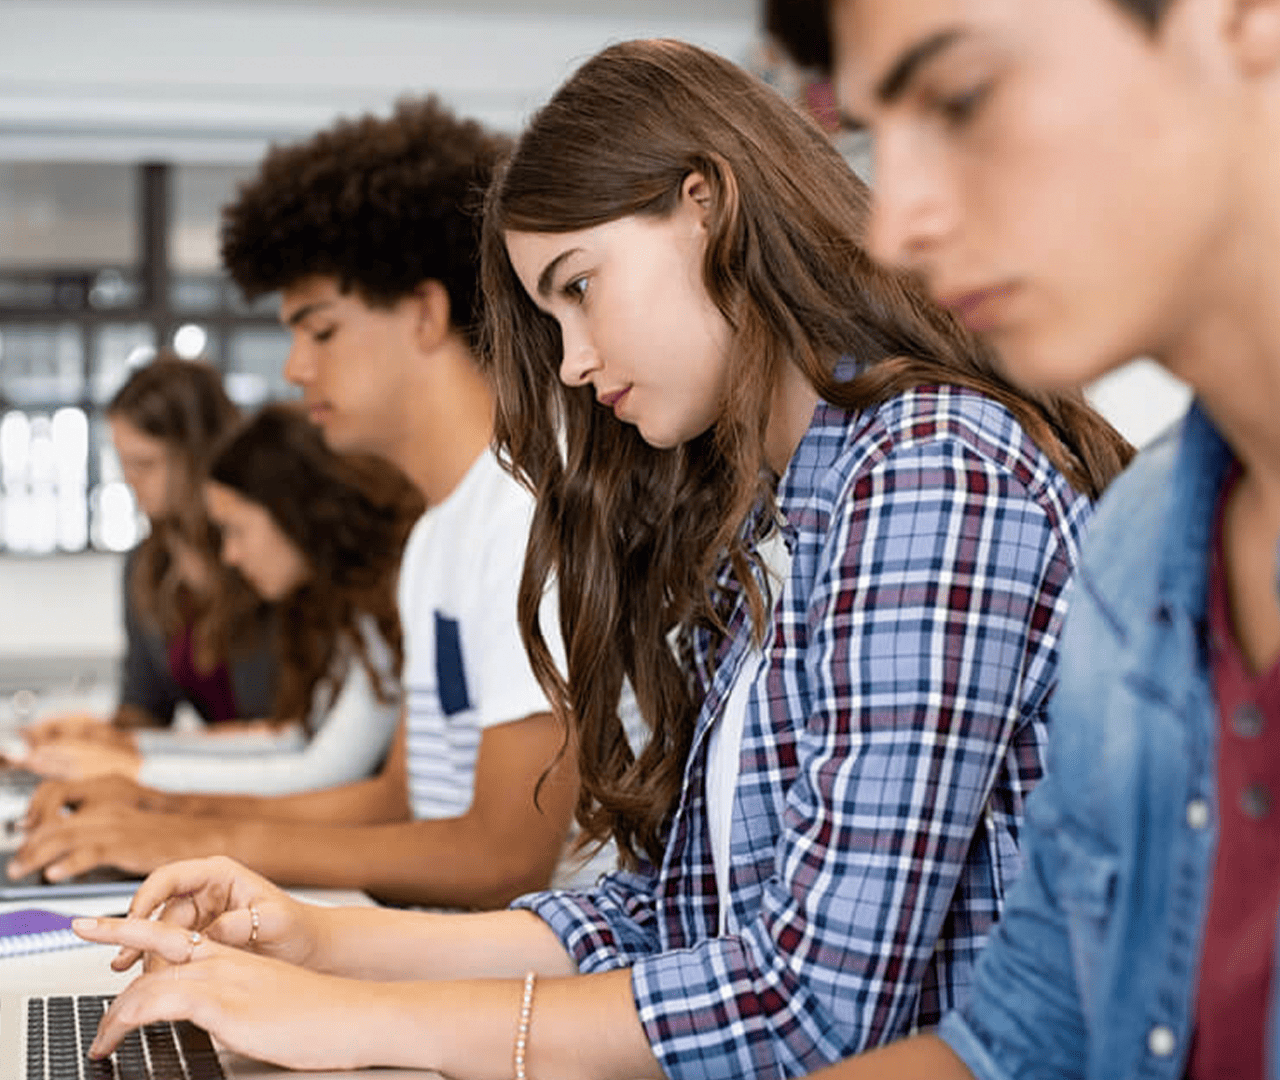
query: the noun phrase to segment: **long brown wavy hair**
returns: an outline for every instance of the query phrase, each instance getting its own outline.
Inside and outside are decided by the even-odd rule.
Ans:
[[[261,410],[218,448],[209,465],[208,478],[265,509],[282,532],[305,555],[310,572],[305,581],[277,603],[275,650],[277,660],[275,716],[310,722],[314,692],[325,683],[331,705],[347,673],[335,667],[340,656],[353,654],[368,674],[380,701],[396,700],[402,656],[402,637],[396,602],[396,584],[402,550],[410,529],[424,509],[423,497],[403,473],[382,459],[366,455],[334,453],[326,444],[320,431],[291,405],[270,405]],[[379,671],[369,654],[360,626],[361,618],[371,618],[393,654],[393,671]]]
[[[150,532],[135,551],[127,587],[136,608],[167,636],[177,635],[188,622],[192,624],[195,655],[199,667],[209,671],[228,657],[237,641],[248,646],[262,629],[267,609],[239,575],[224,568],[219,559],[216,533],[206,515],[202,495],[204,470],[213,446],[240,422],[240,413],[225,391],[220,373],[207,363],[182,359],[162,349],[152,361],[134,371],[110,400],[105,411],[108,418],[119,419],[166,446],[170,469],[169,513],[150,520]],[[183,544],[207,567],[212,579],[207,589],[195,590],[182,578],[175,552]]]
[[[481,240],[487,355],[497,389],[496,441],[506,461],[538,496],[519,603],[521,627],[535,670],[578,750],[581,785],[577,814],[587,836],[615,838],[625,861],[660,858],[703,691],[671,643],[699,625],[722,637],[727,607],[742,593],[758,636],[764,633],[768,602],[757,583],[753,522],[771,520],[776,482],[763,457],[771,395],[785,364],[795,363],[827,402],[861,411],[914,386],[941,383],[971,387],[1003,403],[1077,490],[1096,496],[1129,459],[1130,446],[1077,395],[1032,395],[1014,388],[999,373],[990,352],[906,278],[876,267],[861,246],[870,204],[867,190],[813,122],[752,76],[715,54],[675,41],[638,41],[614,45],[585,63],[534,117],[488,192]],[[508,230],[553,233],[585,229],[631,214],[661,217],[676,207],[683,180],[697,170],[712,189],[703,284],[732,329],[729,399],[713,429],[675,449],[656,449],[594,402],[591,387],[567,387],[557,378],[562,352],[558,323],[534,306],[514,272],[503,240]],[[556,670],[538,624],[537,604],[552,581],[558,588],[568,681]],[[624,676],[631,681],[651,736],[637,759],[616,713]],[[860,371],[850,382],[836,379],[840,358],[855,357]],[[728,569],[728,590],[715,584]]]

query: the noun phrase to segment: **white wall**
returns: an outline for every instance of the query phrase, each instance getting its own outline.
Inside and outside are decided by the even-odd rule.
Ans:
[[[756,36],[756,5],[652,0],[567,6],[558,2],[472,5],[384,0],[318,0],[307,3],[268,0],[1,0],[0,22],[0,157],[116,160],[257,161],[269,141],[307,134],[339,115],[382,109],[404,91],[436,91],[458,111],[512,132],[582,60],[613,40],[658,35],[682,37],[740,59]]]
[[[42,659],[66,657],[102,658],[118,656],[124,647],[120,593],[122,555],[90,553],[59,557],[0,556],[0,595],[3,599],[4,618],[0,619],[0,657]]]
[[[1189,389],[1153,361],[1138,360],[1108,375],[1089,388],[1088,396],[1097,409],[1105,416],[1136,446],[1144,446],[1185,413],[1191,398]]]

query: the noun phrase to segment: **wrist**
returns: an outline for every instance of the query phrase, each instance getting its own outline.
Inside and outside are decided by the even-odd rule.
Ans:
[[[450,1053],[447,1043],[465,1041],[456,1024],[448,1021],[448,984],[344,980],[352,995],[356,1015],[352,1030],[358,1032],[356,1050],[360,1067],[377,1067],[440,1070]]]

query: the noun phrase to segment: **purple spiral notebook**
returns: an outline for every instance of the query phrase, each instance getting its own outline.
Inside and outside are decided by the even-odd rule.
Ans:
[[[0,957],[10,956],[65,948],[89,944],[75,934],[71,927],[72,917],[41,909],[23,909],[0,914]]]

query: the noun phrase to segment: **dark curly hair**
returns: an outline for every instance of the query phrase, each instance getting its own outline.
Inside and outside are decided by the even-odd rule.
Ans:
[[[334,276],[343,292],[353,289],[370,305],[386,308],[408,295],[425,280],[439,281],[448,292],[453,326],[471,335],[478,320],[477,228],[481,199],[496,162],[510,149],[508,140],[473,121],[460,120],[434,96],[401,99],[389,117],[369,115],[340,121],[301,143],[271,148],[255,177],[241,186],[234,201],[223,209],[221,252],[226,271],[250,300],[313,275]]]
[[[395,595],[400,557],[410,529],[425,508],[421,494],[399,470],[382,459],[366,455],[337,454],[326,445],[322,433],[291,405],[268,405],[220,445],[209,464],[208,479],[263,507],[290,541],[305,554],[311,571],[307,580],[279,602],[275,648],[278,667],[274,711],[278,717],[299,717],[309,725],[314,690],[327,680],[331,701],[346,674],[333,668],[344,643],[364,667],[380,700],[394,701],[402,656],[402,636]],[[371,617],[392,653],[394,669],[390,686],[372,664],[360,630],[360,619]]]
[[[828,73],[832,70],[831,42],[828,16],[831,0],[764,0],[764,23],[766,31],[781,44],[795,62],[804,67]],[[1111,0],[1150,29],[1157,27],[1170,4],[1170,0]]]

